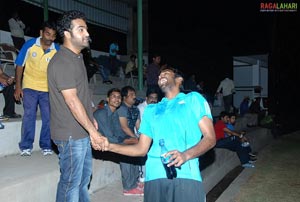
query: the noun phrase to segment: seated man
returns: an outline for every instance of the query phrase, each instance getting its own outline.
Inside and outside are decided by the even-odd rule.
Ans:
[[[117,110],[122,130],[127,136],[133,138],[137,140],[136,143],[138,142],[138,137],[136,133],[135,135],[135,130],[138,131],[140,123],[140,113],[138,108],[134,105],[136,101],[136,92],[134,88],[130,86],[126,86],[121,89],[121,95],[123,101],[121,105]],[[136,189],[142,184],[138,183],[139,175],[139,167],[142,163],[142,157],[131,157],[125,162],[120,162],[121,168],[123,173],[127,173],[123,179],[124,195],[131,195],[131,192]],[[138,187],[135,185],[138,184]]]
[[[133,75],[137,76],[138,75],[138,71],[136,63],[136,55],[132,55],[131,54],[130,59],[126,66],[125,71],[125,75],[127,78],[130,77],[130,72],[132,72],[132,76]]]
[[[103,65],[101,60],[98,58],[102,57],[100,56],[97,58],[99,59],[92,57],[91,50],[90,48],[86,48],[81,51],[81,52],[83,55],[84,62],[86,67],[88,78],[89,83],[90,81],[90,79],[98,72],[99,72],[103,80],[103,83],[108,84],[112,84],[112,82],[113,81],[109,80],[109,72]]]
[[[251,161],[248,148],[241,145],[240,138],[243,138],[243,134],[239,133],[238,133],[227,128],[226,125],[228,122],[229,117],[227,112],[224,111],[220,113],[219,119],[214,126],[216,137],[217,142],[215,147],[218,148],[223,148],[231,150],[236,152],[243,167],[247,168],[251,168],[255,167]],[[229,137],[225,137],[225,133],[229,135]]]
[[[240,105],[240,116],[245,117],[247,121],[247,125],[248,127],[252,127],[257,125],[258,118],[258,114],[254,112],[251,112],[249,108],[250,106],[250,100],[249,96],[245,96],[243,100]]]
[[[242,138],[238,138],[240,141],[242,146],[247,148],[249,152],[248,153],[250,156],[251,160],[248,162],[255,162],[256,160],[255,158],[256,156],[252,151],[249,141],[246,137],[246,133],[245,131],[241,131],[241,132],[236,131],[234,126],[236,121],[236,117],[235,113],[229,113],[228,118],[229,116],[228,123],[226,125],[228,129],[235,132],[239,134],[241,134]],[[225,133],[225,137],[231,136],[231,134],[229,134]]]
[[[108,138],[109,142],[113,143],[134,144],[138,142],[138,138],[128,136],[122,131],[117,110],[121,104],[121,93],[120,89],[113,88],[108,91],[107,96],[107,104],[101,109],[96,110],[94,113],[94,117],[97,122],[99,131]],[[124,164],[126,165],[128,163],[120,162],[120,166],[124,191],[124,195],[143,195],[143,190],[141,186],[138,186],[137,180],[138,176],[138,172],[133,172],[134,175],[131,175],[131,170],[124,169]],[[123,156],[125,161],[129,161],[134,158],[132,157]],[[122,157],[121,161],[124,159]]]
[[[14,89],[14,81],[15,81],[14,77],[11,77],[4,73],[1,66],[1,62],[0,64],[0,82],[3,87],[3,88],[0,92],[2,92],[4,96],[5,101],[5,105],[3,111],[3,119],[14,118],[21,118],[21,115],[15,113],[15,108]]]

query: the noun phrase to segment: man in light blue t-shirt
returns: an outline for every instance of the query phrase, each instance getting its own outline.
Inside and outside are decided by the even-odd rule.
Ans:
[[[110,44],[109,49],[110,66],[110,72],[112,75],[116,75],[118,70],[118,67],[117,54],[119,50],[119,46],[117,42],[114,42]]]
[[[180,87],[183,81],[182,75],[175,69],[168,67],[160,71],[158,82],[159,87],[165,94],[165,98],[160,102],[156,104],[151,104],[146,107],[139,130],[141,134],[138,143],[134,145],[127,145],[109,144],[106,150],[130,156],[143,156],[147,155],[146,167],[147,173],[145,181],[144,194],[144,202],[163,201],[167,201],[180,202],[184,201],[195,202],[205,202],[205,193],[203,188],[199,165],[198,157],[206,152],[215,145],[215,135],[210,107],[205,99],[198,92],[193,92],[188,94],[180,93]],[[165,155],[171,157],[171,162],[167,166],[175,166],[177,177],[172,179],[168,179],[163,165],[161,161],[161,150],[159,143],[160,138],[165,140],[165,146],[170,150]]]

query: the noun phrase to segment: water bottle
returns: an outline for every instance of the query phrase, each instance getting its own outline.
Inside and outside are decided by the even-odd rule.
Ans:
[[[159,144],[161,148],[161,160],[165,169],[166,173],[168,179],[172,179],[177,177],[177,173],[174,165],[173,165],[169,167],[168,168],[167,164],[170,163],[170,156],[165,156],[165,155],[168,151],[165,145],[164,139],[160,139],[159,142]]]

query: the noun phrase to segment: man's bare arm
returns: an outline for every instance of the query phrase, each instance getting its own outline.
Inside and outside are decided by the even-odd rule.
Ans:
[[[110,143],[108,148],[105,149],[107,150],[116,153],[125,155],[130,156],[145,156],[147,153],[150,147],[152,140],[152,139],[145,135],[141,134],[141,135],[137,144],[126,145],[122,144],[114,144]]]
[[[77,90],[75,89],[66,89],[68,90],[63,90],[61,91],[66,103],[74,117],[81,125],[81,126],[87,130],[90,136],[92,145],[94,149],[100,149],[104,148],[103,143],[102,134],[99,133],[93,123],[89,118],[84,107],[79,99],[77,95]]]

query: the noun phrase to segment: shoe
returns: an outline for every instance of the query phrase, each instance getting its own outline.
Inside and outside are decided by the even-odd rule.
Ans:
[[[256,162],[258,160],[256,159],[252,159],[248,161],[248,162],[252,164]]]
[[[0,121],[0,129],[4,129],[5,127]]]
[[[240,145],[243,147],[247,147],[251,144],[248,142],[244,142]]]
[[[124,190],[123,193],[124,196],[143,196],[144,195],[144,191],[140,189],[138,187],[130,190]]]
[[[22,156],[31,156],[31,152],[32,154],[31,149],[24,149],[26,150],[22,150],[20,154]]]
[[[253,164],[249,162],[250,163],[246,163],[242,165],[242,167],[247,168],[254,168],[256,166],[254,165]]]
[[[103,80],[103,84],[112,84],[112,81],[108,80],[104,81]]]
[[[43,148],[42,153],[44,156],[51,155],[53,154],[53,151],[50,149],[44,149]]]
[[[0,116],[0,121],[8,121],[10,119],[8,118],[3,115]]]
[[[250,151],[249,156],[255,158],[256,156],[256,154],[255,154],[251,152]]]
[[[140,190],[144,190],[144,182],[138,182],[138,184],[137,188],[142,189]]]
[[[13,113],[15,114],[9,115],[4,115],[4,117],[9,118],[19,118],[23,117],[19,114]]]

